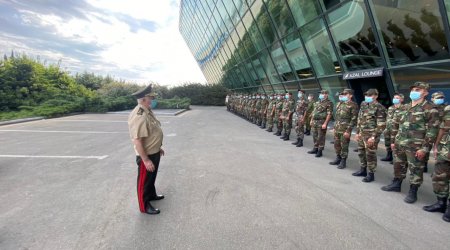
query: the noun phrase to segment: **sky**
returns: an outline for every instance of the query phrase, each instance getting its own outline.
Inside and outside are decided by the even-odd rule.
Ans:
[[[206,82],[204,77],[178,30],[180,0],[0,0],[0,54],[10,55],[12,50],[17,53],[24,54],[47,63],[56,63],[61,60],[61,67],[73,74],[86,71],[105,76],[109,75],[115,78],[142,84],[153,82],[168,86],[179,85],[186,82]]]

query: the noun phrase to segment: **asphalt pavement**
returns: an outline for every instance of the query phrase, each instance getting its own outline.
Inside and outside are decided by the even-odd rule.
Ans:
[[[191,110],[177,115],[162,112],[157,115],[163,126],[166,156],[162,158],[156,184],[158,193],[165,195],[166,199],[152,203],[162,211],[159,215],[146,215],[139,212],[136,196],[136,182],[137,168],[127,126],[127,112],[104,114],[88,114],[0,126],[0,249],[449,249],[450,224],[441,219],[442,214],[424,212],[421,207],[436,201],[432,191],[430,174],[425,174],[425,182],[419,191],[419,200],[414,204],[407,204],[403,200],[408,190],[408,181],[404,181],[402,193],[386,193],[379,188],[392,180],[392,165],[380,161],[375,182],[363,183],[359,177],[354,177],[350,174],[359,169],[357,153],[351,151],[347,169],[339,170],[327,163],[335,158],[332,145],[327,142],[323,158],[317,158],[306,153],[312,146],[312,136],[306,137],[304,148],[293,147],[294,135],[288,143],[220,107],[195,107]],[[380,144],[379,155],[384,156],[384,150]]]

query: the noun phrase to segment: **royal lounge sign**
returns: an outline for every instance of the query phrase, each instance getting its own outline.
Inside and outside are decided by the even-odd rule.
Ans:
[[[378,77],[383,76],[383,68],[377,68],[373,69],[363,70],[345,73],[343,75],[343,80],[347,80],[354,79],[363,78]]]

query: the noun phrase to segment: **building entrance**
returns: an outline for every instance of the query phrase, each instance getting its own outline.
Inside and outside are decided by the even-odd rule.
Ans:
[[[348,80],[350,86],[354,91],[354,95],[356,102],[360,105],[363,100],[364,102],[364,93],[369,89],[374,88],[378,90],[379,94],[378,98],[378,102],[382,103],[387,109],[391,104],[391,98],[389,94],[388,88],[384,77],[374,77],[372,78],[364,78],[354,79]]]

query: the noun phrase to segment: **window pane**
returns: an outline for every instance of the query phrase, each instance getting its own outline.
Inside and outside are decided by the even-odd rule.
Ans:
[[[442,18],[439,11],[438,1],[413,0],[403,1],[395,1],[373,0],[375,8],[375,14],[381,29],[383,42],[386,46],[389,58],[392,65],[399,65],[445,59],[449,58],[448,50],[448,46],[443,27]]]
[[[445,3],[447,14],[449,25],[450,23],[450,0],[445,0]]]
[[[259,51],[265,48],[264,40],[262,38],[257,28],[256,22],[254,22],[254,20],[250,12],[251,11],[247,11],[243,17],[242,20],[244,25],[247,30],[247,32],[251,39],[257,51]]]
[[[327,10],[344,1],[346,0],[321,0],[322,3],[326,10]]]
[[[267,45],[271,45],[275,39],[276,34],[272,27],[272,24],[268,14],[264,8],[262,0],[256,0],[254,4],[252,5],[251,10],[255,18],[260,30],[263,37]]]
[[[342,91],[343,89],[348,87],[348,85],[346,81],[340,79],[340,77],[334,76],[335,77],[330,77],[318,79],[322,88],[323,89],[328,90],[329,94],[329,99],[335,104],[338,100],[338,96],[336,96],[336,93]]]
[[[320,14],[320,7],[318,2],[317,1],[305,0],[288,0],[288,4],[290,7],[292,11],[293,15],[298,27],[302,26],[303,25],[313,19]]]
[[[265,0],[266,4],[267,4],[267,8],[271,16],[275,23],[275,26],[277,30],[279,35],[282,36],[294,30],[295,28],[295,24],[290,13],[290,11],[288,7],[285,3],[284,1],[276,0]]]
[[[301,43],[299,36],[297,32],[293,32],[281,40],[287,54],[289,60],[299,78],[305,78],[314,77],[313,72],[309,63],[306,55]]]
[[[281,82],[281,80],[278,75],[277,70],[276,72],[275,67],[272,62],[266,49],[260,52],[260,61],[262,64],[264,68],[267,73],[271,83],[277,83]]]
[[[381,66],[381,61],[380,54],[374,39],[368,15],[363,0],[355,0],[345,4],[339,8],[333,11],[329,15],[330,28],[336,44],[343,58],[347,70],[354,70],[377,67]]]
[[[289,65],[285,55],[283,52],[280,42],[276,42],[273,46],[271,52],[272,57],[278,71],[283,80],[283,81],[287,81],[296,79]]]
[[[327,32],[326,32],[324,23],[322,19],[318,19],[300,29],[300,33],[302,36],[305,43],[306,49],[308,52],[315,71],[318,76],[329,75],[341,72],[340,67],[335,54]]]

